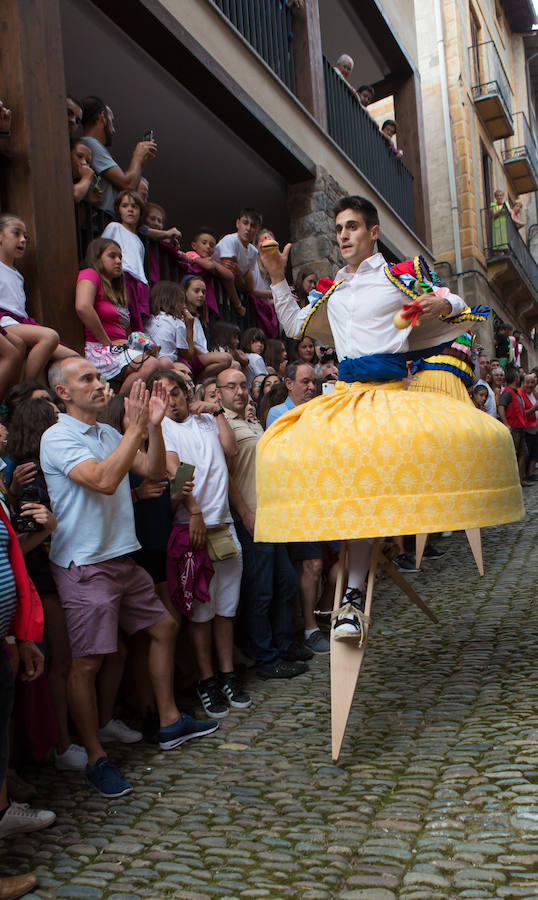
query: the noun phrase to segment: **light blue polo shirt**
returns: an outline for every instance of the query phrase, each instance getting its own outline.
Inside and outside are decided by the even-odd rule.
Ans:
[[[51,536],[50,561],[67,569],[72,561],[77,565],[93,564],[134,552],[140,548],[135,531],[134,515],[128,476],[124,478],[113,495],[106,495],[78,484],[69,478],[70,471],[79,464],[91,458],[101,462],[119,445],[122,435],[111,426],[101,423],[91,426],[66,414],[60,414],[58,421],[42,435],[40,458],[54,514],[59,524]]]
[[[266,423],[266,427],[268,427],[282,415],[291,409],[295,408],[295,404],[291,400],[289,395],[286,400],[282,403],[270,409],[267,418]]]

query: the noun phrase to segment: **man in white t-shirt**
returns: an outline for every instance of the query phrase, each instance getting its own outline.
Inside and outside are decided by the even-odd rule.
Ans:
[[[186,387],[180,375],[165,370],[159,373],[158,380],[162,380],[170,395],[168,410],[162,426],[166,452],[168,476],[173,480],[180,461],[195,465],[193,493],[177,505],[174,516],[174,526],[188,526],[190,550],[194,552],[208,549],[208,535],[218,526],[225,526],[228,546],[220,559],[211,558],[214,573],[209,583],[209,602],[202,602],[194,596],[192,603],[192,614],[189,618],[190,634],[200,674],[197,691],[207,716],[220,718],[229,714],[229,707],[248,708],[251,704],[250,698],[241,688],[233,670],[234,619],[239,600],[242,569],[241,545],[238,541],[228,503],[228,472],[226,457],[236,456],[238,449],[234,434],[218,401],[196,401],[188,404]],[[219,673],[213,670],[213,648],[218,661]],[[173,531],[169,544],[169,557],[174,536]]]
[[[236,221],[237,232],[225,235],[217,244],[212,257],[215,262],[219,262],[231,270],[234,274],[236,286],[239,291],[248,294],[254,293],[263,299],[272,299],[272,291],[256,289],[255,280],[255,273],[258,257],[258,251],[252,243],[262,225],[263,219],[261,214],[253,208],[242,208]]]

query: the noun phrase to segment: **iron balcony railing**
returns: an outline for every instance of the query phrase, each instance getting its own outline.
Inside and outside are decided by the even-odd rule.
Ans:
[[[509,123],[513,123],[512,89],[505,69],[494,42],[489,41],[472,45],[469,49],[471,72],[471,86],[473,97],[475,101],[485,100],[496,95],[499,99]]]
[[[498,218],[493,217],[492,207],[482,210],[482,216],[483,234],[486,240],[485,253],[488,263],[509,259],[518,273],[538,302],[538,265],[531,254],[517,227],[513,222],[508,206]]]
[[[362,105],[355,94],[328,60],[324,57],[324,67],[327,107],[328,133],[375,188],[407,225],[414,229],[415,221],[412,174],[388,145],[387,140],[381,133],[375,121]]]
[[[519,159],[527,159],[536,183],[538,184],[538,152],[536,142],[524,112],[521,111],[514,114],[515,134],[512,147],[502,150],[502,156],[503,160],[506,164]]]
[[[295,94],[295,76],[292,41],[293,36],[292,21],[292,11],[284,0],[231,0],[212,0],[216,5],[264,60],[287,87]]]
[[[187,274],[200,273],[198,269],[188,260],[178,253],[168,244],[142,238],[146,249],[144,263],[145,272],[150,284],[164,279],[180,283]],[[82,268],[89,243],[94,239],[100,237],[107,224],[114,219],[87,201],[75,205],[75,216],[79,262]],[[208,327],[217,319],[239,325],[243,329],[260,325],[255,302],[249,295],[240,294],[246,313],[244,317],[238,315],[218,279],[214,277],[213,285],[218,312],[208,307]]]

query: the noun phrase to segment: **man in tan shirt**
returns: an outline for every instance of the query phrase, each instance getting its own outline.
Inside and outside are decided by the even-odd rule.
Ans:
[[[218,375],[217,384],[226,416],[233,431],[239,449],[237,455],[229,460],[229,499],[234,515],[237,533],[243,552],[243,569],[240,614],[245,622],[251,653],[255,661],[257,674],[262,678],[290,678],[303,673],[307,670],[304,660],[312,657],[311,651],[293,645],[292,625],[294,606],[298,588],[297,579],[285,544],[257,543],[253,541],[256,510],[256,445],[264,431],[260,424],[247,421],[245,415],[249,396],[246,376],[238,369],[226,369]]]

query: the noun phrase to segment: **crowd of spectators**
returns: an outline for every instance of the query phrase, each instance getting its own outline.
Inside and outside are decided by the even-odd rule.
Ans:
[[[527,372],[521,365],[522,350],[521,333],[506,323],[500,323],[496,332],[495,357],[490,358],[482,347],[478,348],[478,377],[472,389],[471,396],[475,406],[502,422],[511,432],[517,457],[521,484],[528,488],[535,480],[535,470],[538,457],[538,365]]]
[[[50,826],[55,813],[28,805],[37,792],[18,775],[16,761],[25,757],[55,765],[59,778],[70,772],[86,779],[104,798],[119,798],[134,788],[106,753],[108,743],[147,741],[167,751],[217,730],[219,719],[255,704],[242,682],[241,672],[249,666],[261,680],[302,676],[312,655],[329,653],[328,628],[338,543],[266,544],[253,541],[256,512],[256,446],[265,430],[290,409],[334,388],[339,371],[335,350],[308,337],[293,343],[282,340],[274,314],[269,281],[256,247],[267,234],[261,213],[247,206],[238,211],[234,231],[219,238],[208,224],[197,227],[188,250],[178,227],[166,227],[166,210],[150,199],[150,185],[143,172],[158,150],[153,133],[137,145],[125,170],[111,157],[114,113],[100,98],[68,99],[74,202],[106,214],[104,232],[88,243],[73,292],[73,305],[85,334],[83,354],[62,344],[60,334],[28,317],[23,279],[16,266],[27,246],[26,226],[16,213],[0,214],[0,392],[3,403],[0,431],[0,562],[1,604],[0,779],[0,838]],[[523,484],[532,483],[537,456],[537,371],[522,372],[520,336],[505,326],[499,329],[495,360],[481,352],[472,402],[512,430]],[[181,281],[158,278],[148,252],[151,241],[163,245],[183,265]],[[244,328],[219,319],[214,296],[220,285],[242,323],[248,302],[255,305],[258,325]],[[294,293],[302,306],[318,282],[317,272],[305,267],[297,277]],[[21,685],[10,729],[14,679]],[[374,92],[363,86],[358,95],[366,107]],[[188,709],[180,713],[176,699],[181,695]],[[19,895],[0,882],[6,898]]]
[[[354,68],[354,60],[349,54],[342,54],[338,59],[334,67],[335,71],[339,74],[346,84],[347,87],[356,97],[363,109],[369,113],[368,108],[375,98],[375,90],[373,86],[369,84],[364,84],[360,85],[356,88],[350,83],[350,78]],[[401,159],[403,156],[403,150],[395,145],[394,140],[397,133],[397,124],[395,120],[391,119],[386,119],[381,126],[380,131],[389,149],[396,157]]]

